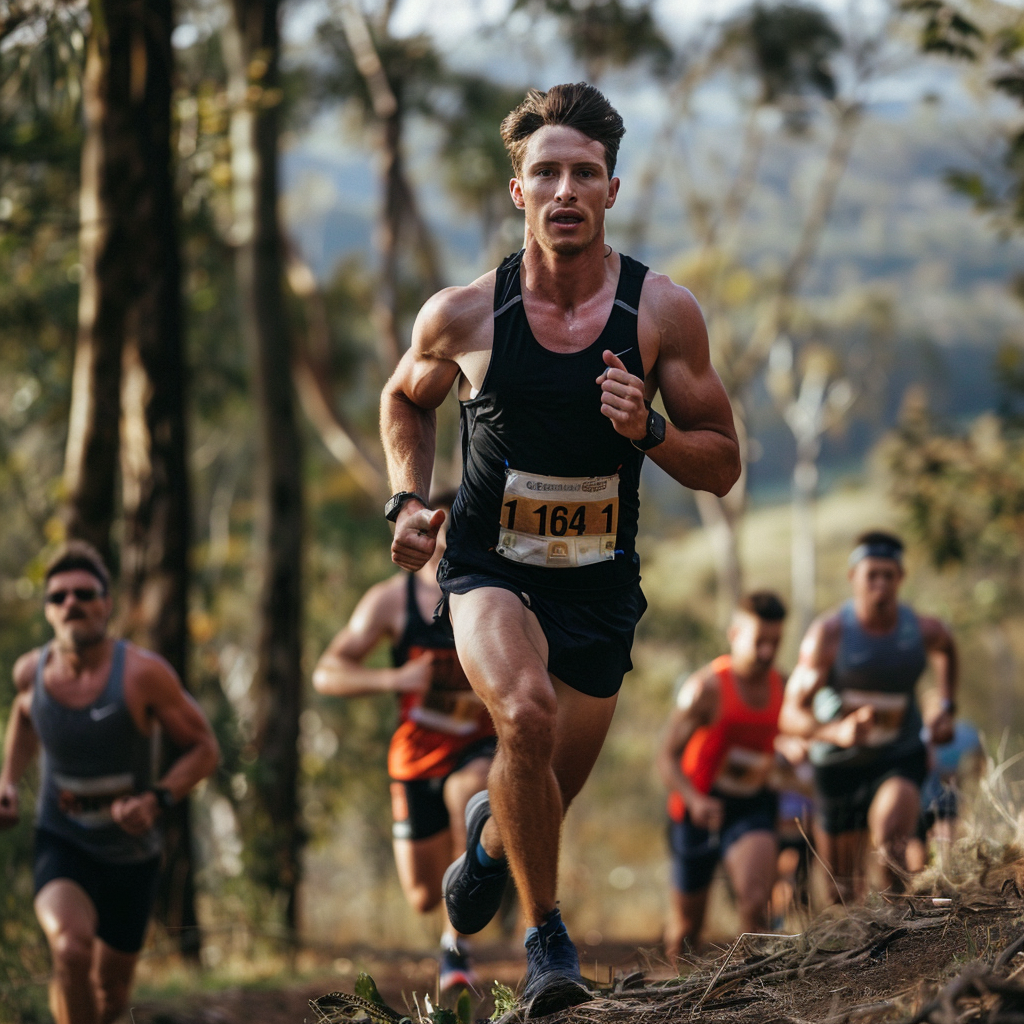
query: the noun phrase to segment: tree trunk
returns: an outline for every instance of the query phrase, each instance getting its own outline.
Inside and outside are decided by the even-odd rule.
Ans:
[[[267,875],[272,885],[285,894],[285,923],[293,931],[297,924],[297,894],[301,835],[298,818],[298,723],[301,704],[302,519],[302,454],[292,387],[292,362],[284,295],[284,244],[278,221],[279,51],[279,0],[233,0],[234,21],[224,32],[225,59],[228,64],[232,105],[231,135],[235,222],[234,235],[241,329],[250,353],[261,448],[257,527],[261,566],[256,682],[258,697],[257,744],[259,764],[254,783],[270,832],[262,837],[274,862]]]
[[[821,443],[816,438],[809,442],[798,443],[798,453],[792,479],[791,592],[797,636],[803,637],[814,617],[816,609],[816,549],[814,531],[814,507],[818,478],[817,459]]]
[[[170,0],[148,0],[143,21],[136,6],[129,27],[133,57],[132,117],[139,177],[130,259],[135,276],[134,298],[125,322],[121,399],[121,463],[124,524],[121,559],[122,632],[168,660],[185,685],[188,677],[188,607],[190,530],[190,495],[186,449],[185,377],[181,300],[181,272],[171,151],[173,60],[171,44],[173,12]],[[157,900],[157,916],[176,938],[182,954],[197,960],[201,944],[197,922],[189,804],[185,800],[166,817],[165,867]],[[177,754],[169,748],[163,755],[168,761]]]
[[[115,508],[115,487],[119,440],[119,404],[123,332],[134,285],[132,260],[124,258],[130,252],[134,195],[139,181],[131,120],[132,65],[138,61],[123,0],[103,4],[101,17],[95,17],[87,48],[83,102],[85,122],[80,199],[80,261],[83,269],[78,312],[79,326],[74,365],[71,404],[64,474],[67,502],[65,515],[67,535],[92,542],[109,561],[111,557],[111,531]]]

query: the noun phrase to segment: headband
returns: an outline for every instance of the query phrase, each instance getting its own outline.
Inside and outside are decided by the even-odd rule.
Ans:
[[[870,543],[863,543],[854,548],[848,559],[848,565],[851,569],[862,560],[869,557],[893,560],[902,566],[902,558],[903,550],[901,546],[885,541],[875,541]]]

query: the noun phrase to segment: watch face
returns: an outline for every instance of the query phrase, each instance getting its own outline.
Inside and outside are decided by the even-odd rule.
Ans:
[[[666,431],[666,420],[653,410],[649,413],[648,424],[648,433],[658,443],[665,441]]]

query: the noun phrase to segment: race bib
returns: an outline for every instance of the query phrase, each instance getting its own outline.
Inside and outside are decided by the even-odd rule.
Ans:
[[[748,797],[754,795],[766,786],[775,760],[773,753],[756,751],[741,747],[731,747],[726,755],[714,784],[714,788],[724,795],[734,797]]]
[[[882,746],[892,742],[898,737],[909,702],[909,695],[857,690],[843,690],[841,693],[843,717],[864,706],[871,706],[874,710],[874,723],[863,745],[871,747]]]
[[[498,554],[514,562],[553,568],[570,568],[614,559],[619,511],[619,475],[595,477],[550,477],[508,469],[499,524]]]
[[[101,777],[77,778],[55,773],[53,777],[58,790],[58,805],[62,813],[77,824],[86,828],[99,828],[112,823],[111,804],[116,799],[134,794],[134,778],[131,772]]]
[[[433,658],[431,684],[418,703],[409,710],[408,717],[421,726],[453,736],[469,736],[478,729],[484,708],[483,702],[472,690],[454,650],[432,649]],[[427,649],[411,647],[410,657],[416,657]]]

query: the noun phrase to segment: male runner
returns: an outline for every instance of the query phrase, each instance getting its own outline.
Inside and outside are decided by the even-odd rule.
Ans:
[[[710,883],[719,860],[724,861],[738,907],[743,932],[765,932],[770,925],[769,906],[779,852],[775,832],[778,800],[769,785],[785,680],[773,666],[781,639],[786,609],[776,593],[760,591],[744,596],[735,612],[727,633],[731,653],[718,658],[688,678],[681,688],[657,760],[659,773],[669,791],[670,843],[673,856],[673,892],[665,938],[666,954],[672,962],[685,950],[696,948],[704,920]]]
[[[469,286],[445,289],[428,301],[417,318],[411,345],[381,397],[382,434],[395,493],[385,511],[396,525],[392,559],[414,571],[430,558],[444,514],[421,498],[430,479],[435,443],[435,410],[458,380],[461,403],[464,471],[439,572],[461,662],[495,722],[499,744],[485,791],[467,805],[467,852],[445,873],[445,897],[452,923],[462,932],[476,932],[495,914],[509,868],[517,886],[527,925],[526,1014],[537,1017],[590,998],[555,903],[560,831],[565,811],[588,777],[605,737],[629,658],[635,625],[644,609],[635,544],[639,475],[644,453],[682,484],[725,494],[739,475],[739,454],[728,398],[710,362],[706,328],[692,294],[604,243],[604,218],[621,184],[612,174],[623,127],[621,118],[595,88],[579,83],[531,93],[501,125],[515,175],[510,184],[512,201],[525,215],[525,248]],[[648,406],[659,388],[671,423]]]
[[[18,783],[38,748],[43,752],[35,838],[35,910],[52,952],[54,971],[49,990],[51,1011],[58,1024],[108,1024],[124,1011],[156,891],[162,841],[160,817],[217,768],[219,748],[206,718],[165,660],[134,645],[107,637],[112,606],[107,569],[97,551],[87,544],[72,541],[56,554],[45,572],[45,615],[55,640],[18,658],[13,671],[17,693],[7,725],[0,783],[0,828],[12,827],[19,819]],[[157,727],[183,752],[153,786]]]
[[[899,884],[897,871],[906,869],[906,845],[916,831],[920,807],[920,789],[927,773],[927,757],[914,687],[930,659],[942,705],[930,726],[935,743],[951,739],[956,706],[957,652],[949,629],[939,619],[920,615],[897,600],[904,576],[902,540],[888,532],[872,531],[860,536],[848,560],[853,599],[812,623],[801,645],[798,665],[788,682],[779,725],[783,731],[810,738],[818,801],[817,850],[835,876],[834,898],[844,900],[864,890],[864,857],[868,842],[877,853],[882,887]]]
[[[347,625],[334,638],[314,669],[313,684],[320,694],[351,697],[387,692],[398,695],[400,724],[391,741],[388,759],[393,815],[393,847],[400,883],[411,907],[425,914],[441,903],[443,870],[465,846],[465,809],[470,797],[484,789],[496,743],[493,724],[483,703],[472,690],[458,661],[449,629],[434,622],[434,611],[442,595],[435,575],[445,548],[443,526],[434,554],[416,573],[402,572],[371,588],[358,604]],[[441,939],[439,990],[475,983],[464,944],[453,931],[447,929]],[[366,668],[361,663],[385,636],[392,644],[393,668]],[[450,509],[454,494],[440,495],[432,502],[435,508]]]

